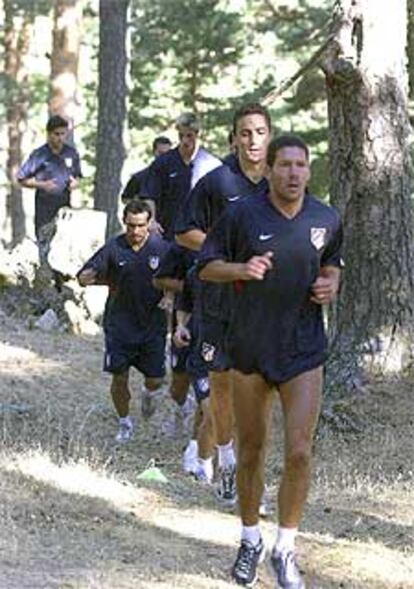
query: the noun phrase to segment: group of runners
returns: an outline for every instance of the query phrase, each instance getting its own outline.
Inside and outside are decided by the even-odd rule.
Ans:
[[[225,507],[238,503],[241,520],[240,546],[231,573],[237,584],[250,587],[256,583],[258,566],[266,556],[258,519],[264,491],[265,457],[272,402],[276,391],[279,395],[284,419],[284,468],[278,492],[278,528],[269,561],[279,588],[300,589],[306,586],[296,561],[295,541],[311,478],[312,441],[320,410],[324,364],[327,349],[322,308],[334,300],[339,287],[342,232],[338,213],[309,193],[310,165],[308,145],[297,135],[280,135],[273,138],[269,113],[262,105],[248,103],[235,112],[231,135],[231,153],[221,161],[199,145],[200,125],[196,116],[188,112],[177,118],[178,144],[174,149],[165,137],[154,140],[154,160],[149,167],[131,178],[122,194],[125,232],[108,241],[78,272],[80,285],[107,284],[109,292],[104,319],[105,345],[104,369],[112,374],[111,395],[120,420],[116,440],[120,443],[131,440],[136,425],[130,415],[129,369],[133,366],[142,373],[141,410],[143,419],[150,419],[163,395],[167,333],[171,332],[171,418],[162,428],[168,436],[193,415],[192,389],[198,405],[194,430],[183,455],[183,467],[198,480],[213,485],[218,499]],[[216,473],[212,464],[217,456]]]

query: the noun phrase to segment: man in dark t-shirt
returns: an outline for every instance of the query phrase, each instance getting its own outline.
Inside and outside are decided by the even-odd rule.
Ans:
[[[150,166],[148,166],[143,169],[133,174],[128,181],[121,195],[121,201],[125,204],[130,201],[141,197],[141,191],[150,168]],[[152,151],[155,159],[156,158],[170,150],[172,146],[170,139],[167,137],[159,136],[154,139],[152,146]]]
[[[142,390],[141,407],[143,417],[147,419],[154,413],[157,398],[161,395],[163,378],[165,374],[165,344],[167,328],[166,313],[161,307],[162,293],[153,286],[153,278],[169,246],[159,235],[150,233],[151,210],[147,203],[139,201],[132,201],[125,206],[123,217],[127,232],[112,239],[97,252],[83,267],[78,274],[79,283],[83,286],[94,284],[108,284],[109,290],[104,317],[105,347],[104,370],[112,374],[111,392],[114,405],[119,416],[119,429],[116,439],[119,443],[126,442],[132,437],[134,425],[129,414],[129,406],[130,394],[128,386],[129,367],[133,366],[144,375],[144,386]]]
[[[174,225],[177,214],[191,188],[208,172],[221,164],[220,160],[199,145],[200,124],[196,116],[191,113],[184,113],[176,119],[176,128],[178,132],[179,142],[178,146],[157,158],[151,165],[142,187],[141,198],[154,201],[156,209],[156,219],[160,225],[166,239],[172,240],[174,235]]]
[[[68,124],[67,120],[58,115],[54,115],[48,120],[46,128],[47,134],[47,142],[39,148],[34,150],[20,168],[17,175],[17,180],[22,186],[35,189],[35,232],[39,247],[39,254],[42,262],[46,261],[51,239],[54,233],[54,223],[57,212],[61,207],[70,206],[70,199],[71,191],[78,187],[80,178],[82,177],[79,154],[75,148],[64,142],[68,132]]]
[[[224,211],[236,205],[243,197],[254,200],[268,189],[268,183],[264,176],[266,167],[266,151],[271,131],[271,121],[268,111],[261,104],[253,103],[244,105],[235,112],[233,119],[233,139],[237,153],[226,157],[225,163],[202,178],[190,193],[181,210],[175,225],[176,239],[178,243],[194,250],[199,250],[207,235]],[[233,388],[230,359],[225,347],[226,335],[232,311],[232,285],[204,282],[201,288],[200,295],[201,319],[199,333],[199,347],[209,369],[211,410],[214,420],[218,447],[218,473],[216,491],[216,496],[224,506],[233,506],[237,499],[236,495],[235,466],[236,460],[233,443],[233,411],[232,392]]]
[[[285,455],[284,471],[279,491],[279,529],[270,561],[280,587],[301,589],[305,586],[295,559],[294,542],[310,483],[313,436],[320,410],[323,374],[322,369],[327,349],[321,306],[330,303],[338,291],[341,260],[340,252],[342,237],[341,223],[337,212],[305,192],[310,176],[309,156],[306,144],[298,136],[284,135],[269,143],[267,157],[270,192],[255,199],[246,199],[228,209],[207,237],[199,257],[201,279],[217,282],[231,282],[235,288],[232,317],[228,331],[228,349],[234,371],[234,404],[238,445],[237,486],[242,524],[241,545],[231,574],[239,585],[252,586],[257,578],[256,568],[264,556],[264,548],[258,524],[260,499],[263,491],[264,464],[267,430],[274,388],[278,390],[284,415]]]

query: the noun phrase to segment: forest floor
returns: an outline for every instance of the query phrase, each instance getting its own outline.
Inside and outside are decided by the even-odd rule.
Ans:
[[[0,311],[0,428],[3,443],[0,452],[0,589],[203,589],[222,589],[234,587],[228,575],[239,541],[239,520],[235,514],[218,509],[210,488],[198,484],[181,472],[180,455],[186,440],[165,440],[160,434],[160,424],[170,410],[167,398],[149,424],[140,422],[133,442],[119,448],[113,441],[117,425],[109,397],[109,377],[101,372],[102,338],[77,337],[65,334],[49,334],[28,330],[23,323]],[[414,440],[413,381],[393,379],[370,384],[365,393],[346,402],[363,427],[357,434],[326,431],[316,441],[315,477],[298,541],[299,560],[309,589],[398,589],[414,588]],[[280,413],[276,403],[266,472],[271,492],[275,493],[281,468]],[[145,482],[136,478],[153,458],[168,480],[166,484]],[[261,524],[267,546],[272,546],[276,527],[275,515]],[[274,587],[264,564],[260,570],[259,589]],[[131,409],[139,420],[138,392]],[[133,387],[137,392],[139,381],[134,378]]]

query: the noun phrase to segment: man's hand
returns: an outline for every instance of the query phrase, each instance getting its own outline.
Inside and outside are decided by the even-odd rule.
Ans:
[[[253,256],[249,261],[244,264],[240,278],[242,280],[263,280],[267,271],[273,268],[273,264],[272,260],[273,256],[273,252],[269,251],[264,254],[259,256]]]
[[[95,284],[97,275],[96,271],[92,269],[86,269],[80,273],[78,277],[78,281],[81,286],[86,286]]]
[[[316,280],[311,287],[312,291],[311,301],[320,305],[332,303],[337,294],[339,287],[339,277],[340,273],[339,269],[331,267],[333,268],[321,268],[320,273]]]
[[[190,332],[188,328],[182,325],[178,325],[175,330],[173,337],[173,340],[176,346],[179,348],[185,347],[189,345],[191,340],[191,336]]]
[[[72,176],[70,176],[69,182],[69,186],[70,190],[74,190],[78,188],[79,186],[79,179]]]
[[[158,307],[163,310],[168,311],[166,312],[172,313],[174,300],[174,293],[172,292],[165,292],[164,295],[158,304]]]
[[[58,185],[56,181],[54,179],[51,179],[47,180],[37,181],[38,185],[38,187],[47,192],[54,192],[58,189]]]

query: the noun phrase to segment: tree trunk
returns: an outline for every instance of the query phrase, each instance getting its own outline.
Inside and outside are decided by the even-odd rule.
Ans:
[[[82,8],[80,0],[55,0],[54,7],[54,17],[53,42],[51,60],[51,70],[49,100],[49,115],[59,114],[69,121],[71,134],[69,139],[73,140],[73,129],[76,112],[77,102],[78,68],[82,18]]]
[[[342,389],[360,385],[362,375],[373,372],[382,374],[407,368],[412,358],[412,336],[414,304],[412,207],[410,193],[411,167],[409,148],[410,129],[407,102],[406,42],[407,8],[405,1],[394,3],[391,12],[384,3],[343,0],[342,5],[344,19],[335,44],[324,65],[327,84],[330,136],[331,200],[340,210],[344,223],[344,253],[345,265],[341,293],[332,324],[333,350],[328,382]]]
[[[126,47],[127,13],[129,0],[100,0],[99,9],[100,23],[98,69],[99,73],[98,102],[98,121],[96,159],[97,163],[96,170],[94,196],[94,207],[98,210],[106,211],[108,216],[107,236],[115,233],[118,227],[117,212],[118,197],[121,186],[121,175],[125,154],[123,139],[123,132],[126,113],[126,68],[127,60]]]
[[[29,99],[28,90],[28,75],[24,62],[29,50],[30,43],[31,23],[26,13],[18,17],[14,16],[13,2],[4,0],[5,24],[4,44],[5,48],[5,69],[7,96],[6,114],[8,137],[8,150],[6,166],[6,170],[9,186],[6,204],[7,215],[11,222],[11,231],[12,245],[18,244],[24,237],[26,232],[25,225],[25,216],[23,207],[22,190],[16,180],[17,171],[22,160],[22,139],[23,131],[27,123],[27,116]]]

